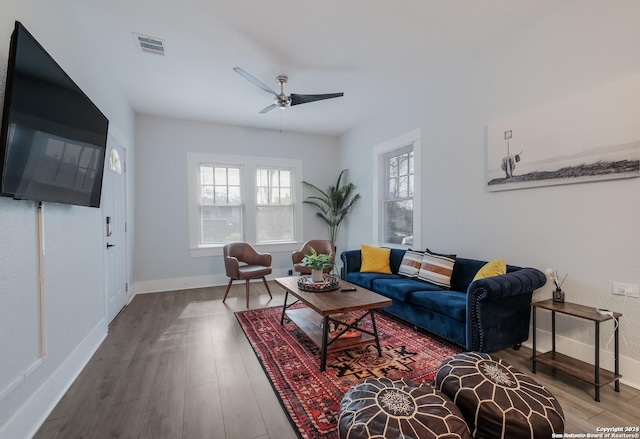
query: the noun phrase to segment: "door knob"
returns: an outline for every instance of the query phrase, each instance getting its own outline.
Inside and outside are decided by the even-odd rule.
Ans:
[[[110,247],[115,247],[115,244],[113,244],[107,243],[106,245],[107,249],[112,248]]]

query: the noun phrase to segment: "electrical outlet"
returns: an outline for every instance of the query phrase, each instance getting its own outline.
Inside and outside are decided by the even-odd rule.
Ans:
[[[612,288],[612,292],[614,295],[618,295],[625,296],[626,294],[625,288],[623,283],[617,282],[613,282]]]
[[[640,286],[636,284],[631,284],[619,282],[613,282],[612,291],[613,295],[618,295],[636,298],[640,298]]]
[[[288,270],[288,275],[291,276],[293,275],[293,270],[291,269]]]

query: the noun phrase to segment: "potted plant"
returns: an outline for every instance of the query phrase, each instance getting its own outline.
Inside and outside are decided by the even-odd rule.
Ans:
[[[305,181],[302,182],[305,186],[318,192],[318,196],[310,196],[302,202],[316,207],[318,211],[316,214],[327,226],[329,231],[329,238],[335,246],[342,222],[361,195],[353,193],[357,187],[352,183],[347,183],[341,186],[343,175],[346,171],[346,169],[340,173],[335,186],[330,186],[327,191],[323,191],[316,186]]]
[[[324,280],[323,273],[324,268],[332,268],[331,256],[327,254],[319,254],[311,247],[308,248],[312,251],[310,255],[305,255],[301,262],[302,265],[306,267],[311,268],[312,272],[312,282],[321,282]]]

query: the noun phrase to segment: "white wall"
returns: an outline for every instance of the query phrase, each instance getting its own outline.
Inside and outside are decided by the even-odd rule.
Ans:
[[[144,292],[196,287],[217,284],[224,284],[229,280],[224,275],[224,266],[221,256],[203,257],[190,257],[187,200],[187,152],[227,154],[298,159],[303,161],[303,179],[324,189],[335,182],[340,171],[338,164],[338,143],[335,137],[302,134],[199,122],[184,121],[139,115],[136,119],[136,194],[138,201],[135,214],[137,223],[135,247],[135,292]],[[315,210],[305,205],[305,220],[303,231],[305,239],[329,237],[326,228],[315,216]],[[272,252],[274,274],[284,275],[291,266],[291,249],[281,252]]]
[[[629,343],[622,342],[622,373],[628,381],[640,386],[640,300],[611,295],[611,281],[620,281],[640,284],[640,178],[490,193],[486,191],[484,175],[488,124],[538,106],[600,86],[614,80],[640,72],[640,1],[616,1],[581,0],[569,3],[543,19],[450,69],[438,80],[424,84],[422,90],[374,119],[341,137],[341,164],[352,170],[351,179],[359,186],[363,199],[349,222],[347,247],[356,248],[362,243],[372,242],[371,165],[371,150],[375,145],[416,128],[421,128],[423,153],[422,196],[422,244],[434,250],[484,260],[503,257],[510,263],[544,269],[549,266],[569,275],[564,287],[569,301],[621,311],[626,315],[620,326]],[[562,336],[562,346],[586,360],[593,361],[594,326],[572,318],[558,318],[558,331]],[[547,284],[536,296],[536,300],[551,298],[551,286]],[[602,349],[611,335],[610,325],[602,325]],[[551,325],[546,315],[539,324],[548,331]],[[604,352],[602,357],[607,365],[611,364],[611,353]]]
[[[107,331],[104,306],[102,214],[100,209],[59,205],[51,203],[44,203],[45,258],[44,309],[47,358],[38,363],[40,340],[40,304],[38,288],[37,208],[34,202],[0,198],[0,397],[0,438],[22,438],[31,435],[84,365]],[[15,20],[20,21],[96,104],[110,120],[110,133],[126,144],[134,137],[134,115],[93,46],[90,34],[82,27],[75,13],[66,1],[54,2],[0,0],[0,93],[4,93],[9,43]]]

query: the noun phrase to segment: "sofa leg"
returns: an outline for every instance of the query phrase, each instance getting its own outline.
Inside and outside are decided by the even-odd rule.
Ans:
[[[518,344],[513,345],[513,349],[517,351],[519,351],[521,347],[521,343],[516,343]]]

